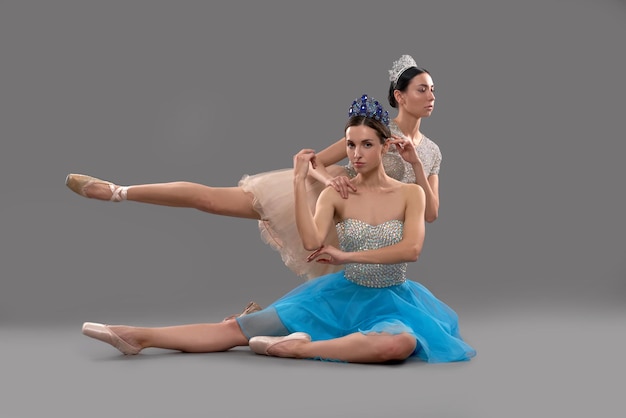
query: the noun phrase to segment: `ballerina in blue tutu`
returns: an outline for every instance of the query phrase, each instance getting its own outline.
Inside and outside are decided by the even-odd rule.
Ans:
[[[321,192],[313,214],[307,199],[307,174],[317,164],[314,150],[304,149],[294,156],[293,182],[296,225],[304,247],[311,252],[308,262],[340,266],[341,270],[309,281],[297,287],[263,310],[219,323],[150,328],[84,323],[82,333],[113,345],[125,354],[136,354],[148,347],[194,352],[224,351],[234,347],[248,345],[256,353],[271,356],[364,363],[381,363],[414,357],[432,363],[470,360],[477,352],[460,336],[457,314],[422,285],[406,278],[407,263],[418,260],[424,242],[426,197],[423,187],[394,180],[385,173],[382,160],[390,145],[389,116],[380,104],[365,94],[351,104],[345,131],[345,143],[348,157],[357,175],[351,180],[355,187],[346,200],[332,187]],[[332,231],[337,233],[339,247],[325,244]]]

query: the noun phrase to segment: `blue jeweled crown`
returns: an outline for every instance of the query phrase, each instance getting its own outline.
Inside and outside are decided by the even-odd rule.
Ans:
[[[358,99],[354,100],[349,109],[348,117],[359,116],[363,116],[376,119],[382,122],[385,126],[389,126],[389,115],[379,102],[372,97],[369,97],[366,93]]]

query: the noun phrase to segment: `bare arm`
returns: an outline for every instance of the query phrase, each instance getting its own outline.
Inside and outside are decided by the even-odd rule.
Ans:
[[[335,164],[344,159],[347,158],[346,149],[345,138],[344,137],[316,154],[316,167],[311,167],[308,174],[315,179],[325,185],[334,177],[327,172],[326,167]]]
[[[418,155],[413,142],[396,136],[395,135],[390,143],[395,145],[401,157],[411,165],[415,174],[416,183],[422,187],[426,196],[425,221],[430,223],[435,221],[438,217],[439,203],[439,186],[438,175],[432,174],[427,176],[424,172],[422,163]]]
[[[329,231],[333,224],[334,214],[334,205],[332,202],[332,197],[328,195],[328,192],[336,193],[330,189],[324,189],[320,195],[316,204],[315,215],[312,214],[307,201],[306,184],[307,173],[310,165],[313,167],[317,166],[314,150],[304,149],[294,156],[294,177],[293,181],[294,187],[295,211],[296,225],[304,247],[305,249],[313,251],[321,247],[326,239]]]
[[[350,191],[356,192],[356,189],[348,177],[344,168],[335,164],[347,158],[345,137],[343,138],[326,148],[316,155],[316,159],[317,163],[315,167],[310,167],[309,176],[321,183],[325,186],[334,188],[339,193],[342,198],[347,199]]]
[[[413,169],[415,173],[416,180],[416,184],[420,185],[424,190],[426,196],[425,219],[426,222],[431,223],[435,221],[438,217],[439,203],[439,186],[438,175],[429,175],[427,178],[424,172],[420,161],[419,165],[413,165]]]

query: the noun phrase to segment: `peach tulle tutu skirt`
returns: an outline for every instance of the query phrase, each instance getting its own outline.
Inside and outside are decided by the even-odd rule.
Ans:
[[[307,257],[311,252],[304,249],[296,227],[293,186],[293,169],[281,169],[249,176],[245,174],[238,185],[254,196],[253,207],[260,215],[259,228],[262,240],[279,252],[285,265],[299,276],[310,279],[341,270],[341,266],[330,265],[314,262],[307,262]],[[325,186],[318,182],[311,180],[307,182],[308,200],[311,210],[313,210],[318,197]],[[337,246],[336,233],[333,228],[329,243]]]

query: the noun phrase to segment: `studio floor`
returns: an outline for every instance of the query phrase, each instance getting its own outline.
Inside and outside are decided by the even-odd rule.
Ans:
[[[256,355],[246,348],[238,348],[225,353],[187,354],[149,348],[137,356],[123,356],[111,347],[80,334],[81,322],[60,324],[56,327],[4,326],[0,342],[2,381],[1,418],[60,417],[300,417],[435,417],[439,418],[624,417],[623,379],[626,374],[624,351],[626,344],[626,310],[614,309],[551,308],[543,309],[466,314],[461,320],[462,335],[479,351],[477,357],[467,363],[427,364],[416,360],[394,365],[363,365],[274,358]],[[197,322],[197,318],[181,317],[178,322]]]

